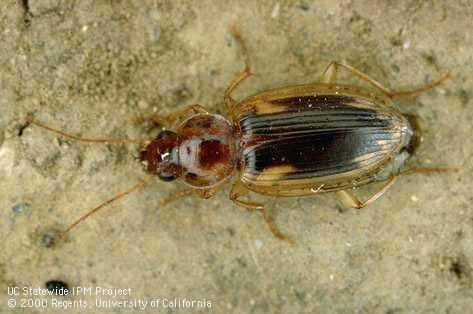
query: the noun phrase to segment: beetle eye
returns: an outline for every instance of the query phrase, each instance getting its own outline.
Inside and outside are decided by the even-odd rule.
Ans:
[[[178,177],[173,173],[165,171],[161,171],[158,175],[159,179],[163,181],[168,182],[175,180]]]
[[[173,132],[168,130],[163,130],[165,131],[162,131],[158,134],[157,139],[161,139],[160,140],[164,139],[168,139],[172,137],[175,137],[176,135],[177,134]]]

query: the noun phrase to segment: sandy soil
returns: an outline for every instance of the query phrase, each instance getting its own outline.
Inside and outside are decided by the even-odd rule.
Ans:
[[[107,311],[94,305],[97,299],[114,299],[92,295],[70,295],[56,299],[89,302],[91,309],[72,308],[67,311],[52,307],[52,296],[46,308],[20,309],[20,300],[39,296],[8,296],[8,287],[44,287],[47,280],[60,279],[72,287],[132,288],[132,294],[122,300],[186,299],[211,301],[211,308],[148,308],[141,312],[292,313],[466,313],[473,308],[473,185],[472,170],[473,1],[464,1],[136,1],[2,0],[0,4],[0,242],[0,313],[82,313]],[[52,237],[83,213],[146,177],[138,157],[139,145],[87,145],[64,139],[26,123],[28,113],[54,127],[87,137],[140,138],[153,136],[156,131],[134,122],[137,118],[166,113],[196,102],[213,112],[227,114],[222,95],[229,82],[243,67],[242,53],[229,31],[230,24],[236,23],[247,43],[254,75],[235,92],[238,99],[268,88],[316,81],[330,59],[351,64],[394,90],[420,86],[450,71],[455,79],[419,97],[397,102],[403,111],[417,115],[422,121],[424,141],[409,166],[461,166],[460,173],[403,177],[380,200],[365,209],[342,211],[333,195],[297,199],[253,197],[266,203],[280,229],[297,241],[293,247],[272,237],[260,215],[238,208],[228,200],[229,183],[211,200],[190,197],[162,208],[158,200],[182,188],[181,184],[155,181],[148,188],[108,207],[77,227],[62,241],[51,246]],[[339,79],[356,85],[361,83],[343,75]],[[358,193],[366,196],[375,189],[368,187]],[[8,299],[19,302],[14,309],[8,307]]]

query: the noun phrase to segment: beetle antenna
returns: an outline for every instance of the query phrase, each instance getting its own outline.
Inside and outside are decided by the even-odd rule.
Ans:
[[[116,144],[139,143],[144,143],[149,142],[149,139],[121,139],[99,138],[85,138],[75,135],[64,132],[58,129],[52,128],[38,121],[37,121],[30,117],[27,117],[27,121],[31,124],[33,124],[39,127],[47,130],[53,133],[55,133],[63,137],[71,139],[76,141],[88,143],[99,143]]]
[[[110,199],[102,203],[85,214],[83,215],[74,222],[68,226],[65,230],[61,232],[58,238],[61,239],[69,232],[80,223],[89,217],[108,205],[125,197],[133,192],[141,190],[145,188],[150,178],[147,180],[143,180],[138,183],[131,188],[125,191],[120,192]]]

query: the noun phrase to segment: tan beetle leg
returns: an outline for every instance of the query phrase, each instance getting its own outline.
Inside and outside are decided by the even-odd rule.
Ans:
[[[244,201],[240,200],[239,198],[248,194],[248,191],[239,181],[234,184],[230,193],[230,199],[237,205],[241,207],[245,208],[249,210],[257,210],[261,212],[265,220],[268,227],[272,233],[275,237],[281,240],[287,241],[291,245],[295,244],[293,240],[284,235],[277,227],[274,222],[272,218],[268,213],[266,209],[262,204],[254,202]]]
[[[193,195],[193,194],[198,196],[201,198],[206,199],[210,198],[215,195],[218,190],[217,188],[206,189],[200,190],[192,188],[186,188],[188,189],[181,190],[174,193],[164,198],[159,202],[162,207],[167,206],[168,204],[180,199],[184,197],[187,197]]]
[[[249,63],[249,57],[246,45],[242,38],[240,33],[235,25],[230,26],[230,31],[236,40],[239,44],[241,46],[244,58],[245,66],[244,70],[235,78],[231,81],[224,94],[224,100],[227,106],[230,113],[232,113],[234,108],[237,102],[232,98],[231,94],[237,87],[240,83],[251,75],[251,71]]]
[[[415,167],[413,168],[407,169],[400,172],[399,175],[409,175],[419,173],[438,173],[453,172],[457,172],[461,169],[458,167],[436,168],[429,168]]]
[[[212,197],[217,193],[218,189],[216,188],[209,188],[211,189],[197,190],[195,191],[198,196],[204,199],[208,199]]]
[[[337,66],[335,62],[331,62],[324,71],[321,77],[320,82],[325,83],[336,83],[337,77]]]
[[[357,69],[349,65],[333,61],[329,65],[325,71],[323,75],[322,80],[327,79],[326,76],[331,77],[327,72],[332,72],[336,73],[338,67],[343,68],[363,80],[364,80],[373,86],[378,89],[389,98],[393,98],[407,96],[415,96],[422,93],[430,90],[441,84],[446,80],[451,78],[451,75],[448,73],[444,75],[439,79],[429,84],[425,85],[413,90],[407,91],[392,91],[385,87],[380,83]],[[336,78],[336,74],[331,74],[332,77]]]
[[[337,191],[336,194],[337,196],[344,205],[350,208],[355,208],[360,209],[372,203],[382,196],[394,183],[397,177],[393,176],[388,180],[382,188],[371,196],[365,201],[361,201],[356,195],[351,192],[347,190]]]
[[[364,202],[360,201],[358,197],[352,193],[346,190],[338,191],[336,193],[337,196],[344,205],[350,208],[356,208],[360,209],[374,202],[386,192],[394,183],[397,177],[404,175],[410,175],[420,173],[437,173],[456,172],[460,171],[458,167],[441,168],[427,168],[416,167],[408,169],[402,171],[398,174],[389,178],[383,187],[379,191],[372,195],[369,199]]]
[[[142,118],[140,117],[135,119],[135,123],[144,123],[149,121],[158,127],[166,126],[169,127],[173,125],[177,121],[182,120],[186,116],[190,114],[204,113],[208,113],[201,105],[197,104],[193,104],[183,108],[164,116],[160,115],[153,115],[147,118]]]
[[[191,196],[195,191],[194,189],[190,188],[182,190],[181,190],[174,193],[162,199],[161,199],[159,203],[161,207],[167,206],[168,204],[173,202],[184,197]]]

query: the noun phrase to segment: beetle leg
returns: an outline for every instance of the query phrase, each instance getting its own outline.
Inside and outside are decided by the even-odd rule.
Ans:
[[[208,199],[214,196],[218,190],[219,189],[214,188],[210,188],[210,189],[197,190],[195,191],[198,196],[204,199]]]
[[[349,65],[333,61],[329,65],[322,76],[322,80],[327,79],[326,76],[330,77],[331,72],[336,73],[332,75],[336,78],[337,67],[343,68],[378,89],[389,98],[394,98],[406,96],[415,96],[422,93],[430,90],[441,84],[446,80],[451,78],[451,75],[448,73],[444,75],[439,79],[431,83],[414,90],[406,91],[392,91],[387,88],[380,83],[359,70]]]
[[[329,71],[330,72],[335,73],[334,75],[336,78],[336,73],[338,69],[339,68],[343,68],[359,78],[366,81],[367,82],[373,86],[381,91],[381,92],[390,97],[392,93],[389,89],[383,86],[382,84],[371,78],[367,75],[359,70],[347,64],[342,63],[334,61],[332,61],[329,65],[325,71],[323,75],[323,80]]]
[[[190,196],[194,193],[198,196],[204,199],[207,199],[213,197],[217,191],[217,189],[215,188],[208,189],[198,190],[192,188],[188,188],[180,191],[178,191],[166,197],[159,202],[162,207],[166,206],[170,203],[180,199],[184,197]]]
[[[272,218],[268,213],[266,208],[262,204],[254,202],[245,201],[238,199],[242,196],[248,194],[248,190],[242,186],[239,182],[238,182],[233,185],[229,198],[237,205],[241,207],[245,208],[249,210],[257,210],[261,212],[269,229],[276,238],[286,241],[290,244],[294,244],[294,241],[289,238],[282,233],[277,227],[274,222]]]
[[[458,167],[441,168],[418,168],[414,167],[406,170],[401,171],[399,174],[388,179],[384,186],[377,192],[371,196],[368,200],[364,201],[365,202],[360,201],[358,197],[352,193],[346,190],[338,191],[336,193],[340,200],[343,204],[350,208],[356,208],[360,209],[374,202],[380,197],[394,184],[395,180],[398,176],[405,175],[409,175],[419,173],[435,173],[456,172],[460,171]]]
[[[190,188],[187,189],[178,191],[162,199],[161,199],[159,203],[161,207],[167,206],[168,204],[184,197],[186,197],[191,195],[194,193],[194,189]]]
[[[433,89],[438,86],[442,84],[445,80],[452,79],[452,77],[449,72],[443,75],[443,76],[436,80],[430,83],[413,90],[403,91],[392,91],[390,95],[387,95],[391,98],[406,97],[413,97]]]
[[[232,92],[236,89],[239,84],[249,76],[251,75],[251,71],[249,61],[249,57],[246,45],[240,33],[235,25],[230,26],[230,31],[236,40],[239,44],[241,46],[244,58],[245,66],[244,70],[235,78],[231,81],[224,94],[224,100],[228,108],[230,113],[232,113],[235,106],[237,102],[231,97]]]
[[[333,61],[332,60],[323,73],[321,79],[319,80],[323,83],[336,83],[337,77],[337,63]]]
[[[386,192],[394,183],[397,177],[393,176],[388,180],[382,188],[371,196],[364,202],[359,199],[356,195],[346,190],[338,191],[336,193],[341,202],[345,205],[350,208],[355,208],[360,209],[374,202]]]
[[[401,171],[398,175],[409,175],[417,173],[438,173],[453,172],[457,172],[461,169],[458,167],[436,168],[428,168],[414,167],[409,169]]]
[[[153,123],[156,127],[168,126],[172,126],[176,121],[180,121],[186,116],[190,114],[204,113],[208,113],[201,105],[197,104],[192,105],[188,106],[176,111],[164,116],[160,115],[154,115],[148,118],[142,118],[140,117],[135,119],[135,123],[144,123],[149,121]]]
[[[193,114],[204,113],[208,113],[201,105],[197,104],[193,104],[175,112],[168,114],[165,118],[166,122],[170,125],[174,124],[177,121],[181,120],[188,115]]]
[[[245,68],[235,79],[231,81],[224,94],[224,100],[231,113],[236,104],[236,102],[231,95],[231,94],[241,82],[249,76],[252,75],[248,66],[245,66]]]

